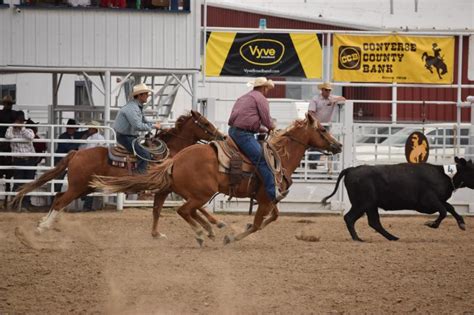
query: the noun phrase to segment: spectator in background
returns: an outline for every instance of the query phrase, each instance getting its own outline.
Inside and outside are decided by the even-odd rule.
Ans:
[[[3,97],[2,102],[3,108],[0,112],[0,124],[9,124],[13,123],[15,119],[15,115],[16,111],[12,110],[12,108],[15,102],[10,95],[8,95]],[[4,175],[7,180],[13,177],[13,171],[10,169],[0,169],[0,178],[4,178]],[[12,160],[10,156],[0,156],[0,166],[7,166],[12,165]],[[0,152],[11,152],[10,143],[8,142],[0,142]],[[5,138],[5,134],[7,130],[8,126],[0,126],[0,138]],[[10,191],[10,184],[8,181],[5,185],[5,190],[6,192]],[[7,196],[4,201],[4,205],[6,209]]]
[[[73,119],[69,119],[67,122],[66,132],[61,134],[58,139],[78,140],[87,138],[87,130],[83,131],[77,131],[78,127],[76,121]],[[73,143],[69,142],[67,143],[59,143],[55,153],[63,154],[67,154],[71,151],[79,149],[80,143]],[[55,191],[57,192],[61,191],[62,184],[55,184]],[[61,157],[55,157],[55,165],[63,158]],[[63,179],[66,173],[65,171],[58,179]]]
[[[11,126],[6,130],[5,138],[10,139],[25,139],[21,142],[11,142],[10,144],[12,153],[36,153],[32,141],[35,136],[33,130],[24,126]],[[24,167],[36,165],[36,158],[31,156],[15,156],[13,159],[13,165]],[[24,179],[30,180],[34,179],[35,174],[35,170],[15,169],[14,174],[15,180]],[[23,111],[18,111],[15,115],[14,124],[25,124],[25,116]],[[31,203],[30,196],[24,196],[21,207],[26,210],[31,210]],[[19,189],[23,184],[19,183],[15,183],[14,188],[15,191]]]
[[[43,142],[34,142],[33,145],[36,153],[43,153],[47,151],[47,144]],[[36,127],[26,127],[29,128],[34,131],[34,139],[41,139],[38,135],[38,128]],[[37,157],[36,160],[36,164],[34,165],[37,165],[45,158],[43,157]],[[32,124],[38,124],[29,118],[26,122],[27,125]]]
[[[103,140],[103,143],[88,143],[81,145],[80,149],[87,149],[105,145],[105,140],[104,136],[100,133],[98,128],[89,127],[87,134],[88,135],[87,140]],[[83,209],[85,211],[92,211],[97,210],[94,208],[94,204],[97,204],[101,197],[87,196],[83,198],[84,202]],[[95,121],[91,121],[86,125],[95,126],[101,126],[99,122]]]
[[[101,7],[116,8],[126,8],[127,4],[126,5],[126,0],[100,0],[100,5]]]
[[[73,7],[79,7],[77,6],[87,7],[91,5],[91,1],[89,0],[68,0],[67,3]]]
[[[15,103],[15,102],[10,95],[6,95],[8,96],[3,97],[2,102],[3,108],[0,112],[0,123],[3,124],[10,124],[14,122],[15,118],[15,113],[16,113],[12,108]],[[8,126],[0,126],[0,138],[4,138]],[[10,146],[8,142],[2,142],[1,145],[2,149],[4,148],[8,150],[9,151],[3,151],[3,150],[0,152],[9,152],[10,150]]]
[[[318,119],[322,123],[328,123],[332,121],[333,115],[337,104],[345,101],[346,99],[344,97],[340,96],[331,95],[332,87],[329,82],[326,82],[318,85],[318,89],[321,91],[319,95],[315,96],[309,103],[308,112]],[[311,149],[308,150],[313,153],[308,158],[309,160],[316,161],[320,161],[320,154],[313,154],[317,150]],[[310,168],[315,169],[317,168],[317,164],[310,164]]]
[[[321,123],[327,123],[332,121],[334,110],[337,104],[346,100],[344,97],[340,96],[331,95],[332,88],[330,83],[326,82],[317,86],[321,92],[311,100],[309,104],[308,111],[313,114]]]
[[[15,112],[12,108],[15,103],[10,95],[8,95],[2,98],[3,109],[0,112],[0,123],[3,124],[10,124],[14,122],[15,118],[16,110]],[[0,142],[0,152],[11,152],[10,146],[10,142]],[[0,126],[0,138],[5,138],[5,134],[8,127],[9,126]]]
[[[88,134],[88,130],[82,131],[77,131],[78,127],[76,121],[73,119],[69,119],[67,122],[66,132],[61,134],[58,139],[64,139],[75,140],[86,139]],[[80,143],[73,143],[70,142],[66,143],[59,143],[57,148],[56,153],[63,153],[65,154],[71,151],[79,149]],[[56,157],[55,163],[57,164],[62,157]]]
[[[87,141],[91,140],[98,141],[96,140],[102,141],[100,140],[104,141],[103,143],[93,143],[95,142],[90,143],[82,144],[79,149],[86,149],[95,147],[100,146],[104,146],[105,144],[105,139],[103,135],[100,133],[98,128],[89,127],[87,131]],[[96,121],[92,121],[88,123],[88,125],[100,127],[102,125],[98,122]]]

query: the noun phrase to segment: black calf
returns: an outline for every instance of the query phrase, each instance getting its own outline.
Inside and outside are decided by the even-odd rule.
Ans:
[[[336,193],[341,179],[345,176],[344,181],[352,206],[348,213],[343,217],[353,240],[362,241],[357,235],[354,225],[356,221],[366,213],[368,217],[368,222],[370,226],[389,240],[398,240],[398,238],[385,230],[381,224],[378,211],[378,207],[387,210],[415,210],[422,213],[432,214],[439,211],[439,218],[426,224],[432,228],[438,228],[448,212],[452,214],[461,229],[465,231],[465,223],[463,219],[447,201],[456,189],[464,187],[474,189],[474,166],[472,162],[458,157],[455,158],[457,172],[452,179],[446,175],[442,166],[427,164],[410,164],[406,163],[393,165],[361,166],[347,168],[340,173],[334,191],[322,200],[323,204]]]

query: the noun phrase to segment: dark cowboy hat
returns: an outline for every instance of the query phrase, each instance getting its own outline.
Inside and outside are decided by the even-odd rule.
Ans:
[[[77,125],[77,124],[76,120],[72,119],[68,119],[67,124],[68,125]]]
[[[18,121],[25,122],[25,116],[24,112],[20,110],[21,111],[16,111],[15,114],[14,119],[15,117],[15,122]]]
[[[15,102],[10,95],[7,95],[3,97],[2,102],[4,105],[9,104],[15,104]]]

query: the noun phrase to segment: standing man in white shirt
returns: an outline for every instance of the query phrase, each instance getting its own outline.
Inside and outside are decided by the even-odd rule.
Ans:
[[[333,115],[337,104],[340,103],[345,102],[346,99],[344,97],[340,96],[331,95],[332,87],[328,81],[317,86],[321,92],[320,94],[315,96],[309,103],[308,112],[318,119],[321,123],[326,124],[332,121]],[[320,161],[320,154],[315,155],[314,153],[308,157],[309,160],[316,161]],[[318,164],[310,164],[310,168],[316,169]],[[316,151],[310,149],[310,151]]]
[[[34,146],[32,140],[34,139],[35,135],[33,130],[24,126],[11,126],[6,130],[5,139],[22,139],[22,142],[10,142],[11,152],[14,153],[35,153]],[[36,157],[30,156],[14,156],[12,165],[23,167],[36,165]],[[14,172],[14,176],[15,180],[22,179],[30,180],[34,179],[35,174],[35,170],[15,169]],[[23,111],[17,111],[15,114],[14,124],[25,124],[25,116]],[[26,210],[31,209],[31,202],[29,196],[25,196],[21,207]],[[19,183],[15,183],[13,188],[15,192],[17,190],[24,184]]]
[[[331,95],[332,87],[328,81],[319,85],[318,87],[321,92],[311,100],[309,104],[308,111],[314,115],[321,123],[327,123],[332,121],[332,119],[336,105],[346,100],[344,97],[340,96]]]

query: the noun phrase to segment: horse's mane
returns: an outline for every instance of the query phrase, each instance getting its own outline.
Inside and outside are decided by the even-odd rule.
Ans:
[[[287,145],[290,140],[286,135],[291,135],[295,130],[305,126],[308,121],[305,119],[300,119],[295,121],[285,129],[276,130],[273,135],[269,140],[269,142],[277,151],[281,157],[288,157],[289,155],[287,149],[288,145]]]
[[[158,136],[163,141],[167,142],[172,138],[176,136],[180,131],[181,133],[181,129],[184,125],[192,116],[191,111],[180,116],[177,120],[174,127],[164,130],[161,131]]]

